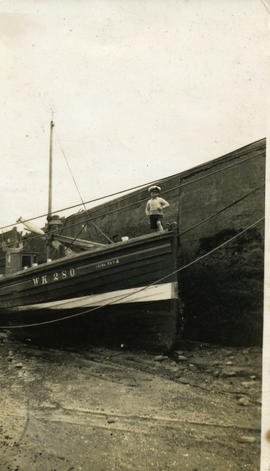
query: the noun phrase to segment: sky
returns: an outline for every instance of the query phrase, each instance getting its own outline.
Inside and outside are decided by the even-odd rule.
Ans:
[[[53,116],[55,127],[53,146],[54,165],[53,172],[53,211],[81,201],[65,159],[66,158],[82,197],[86,201],[165,177],[218,157],[264,137],[266,133],[266,117],[267,57],[269,49],[270,7],[267,0],[118,0],[2,0],[0,11],[0,59],[2,65],[0,75],[0,100],[1,170],[0,227],[14,223],[19,217],[30,218],[46,213],[48,202],[49,123]]]

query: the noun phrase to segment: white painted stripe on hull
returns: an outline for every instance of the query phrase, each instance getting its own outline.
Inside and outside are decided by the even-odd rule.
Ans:
[[[165,300],[176,299],[178,295],[177,292],[177,282],[169,282],[171,283],[166,283],[120,290],[93,295],[72,298],[43,303],[41,303],[16,307],[16,309],[21,311],[28,310],[50,309],[57,310],[65,310],[77,308],[85,308],[93,306],[100,306],[111,303],[116,304],[146,302]]]

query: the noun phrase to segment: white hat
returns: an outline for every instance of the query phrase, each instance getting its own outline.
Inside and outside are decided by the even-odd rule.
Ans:
[[[150,192],[154,191],[161,192],[161,187],[155,185],[148,188],[149,193]]]

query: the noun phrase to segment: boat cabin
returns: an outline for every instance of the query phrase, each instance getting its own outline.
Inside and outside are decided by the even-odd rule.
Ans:
[[[9,275],[36,265],[38,262],[38,254],[34,252],[27,252],[23,250],[23,246],[19,245],[18,247],[7,247],[4,249],[5,255],[5,275]]]

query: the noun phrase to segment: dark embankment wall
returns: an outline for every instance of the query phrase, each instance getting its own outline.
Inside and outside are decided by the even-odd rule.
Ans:
[[[229,344],[259,344],[262,340],[263,312],[263,270],[264,258],[263,235],[264,222],[261,222],[230,243],[181,273],[186,321],[185,336],[192,339]],[[235,204],[209,221],[182,235],[181,239],[184,264],[208,252],[260,218],[264,216],[264,183],[265,161],[265,143],[260,141],[228,156],[205,171],[214,174],[193,184],[182,187],[180,199],[181,203],[180,227],[182,231],[235,202]],[[183,178],[183,182],[202,176],[205,170],[201,170]],[[236,202],[253,190],[255,191],[240,201]],[[220,168],[224,168],[223,172],[213,173]]]
[[[188,263],[212,249],[265,215],[264,214],[265,138],[224,156],[192,169],[158,182],[162,187],[162,196],[171,203],[166,213],[165,222],[178,221],[181,235],[180,240],[179,266]],[[179,273],[179,278],[184,306],[185,325],[184,336],[190,339],[218,343],[237,345],[260,344],[262,339],[263,316],[262,312],[263,294],[263,233],[264,223],[261,222],[244,234],[213,254]],[[144,211],[146,201],[149,197],[147,189],[142,189],[90,210],[86,213],[78,213],[67,219],[64,234],[76,236],[87,218],[92,219],[78,237],[106,242],[104,236],[92,223],[96,224],[110,238],[122,236],[133,237],[150,231]],[[191,229],[206,218],[216,215],[209,220]],[[231,206],[217,215],[216,213],[231,204]]]

